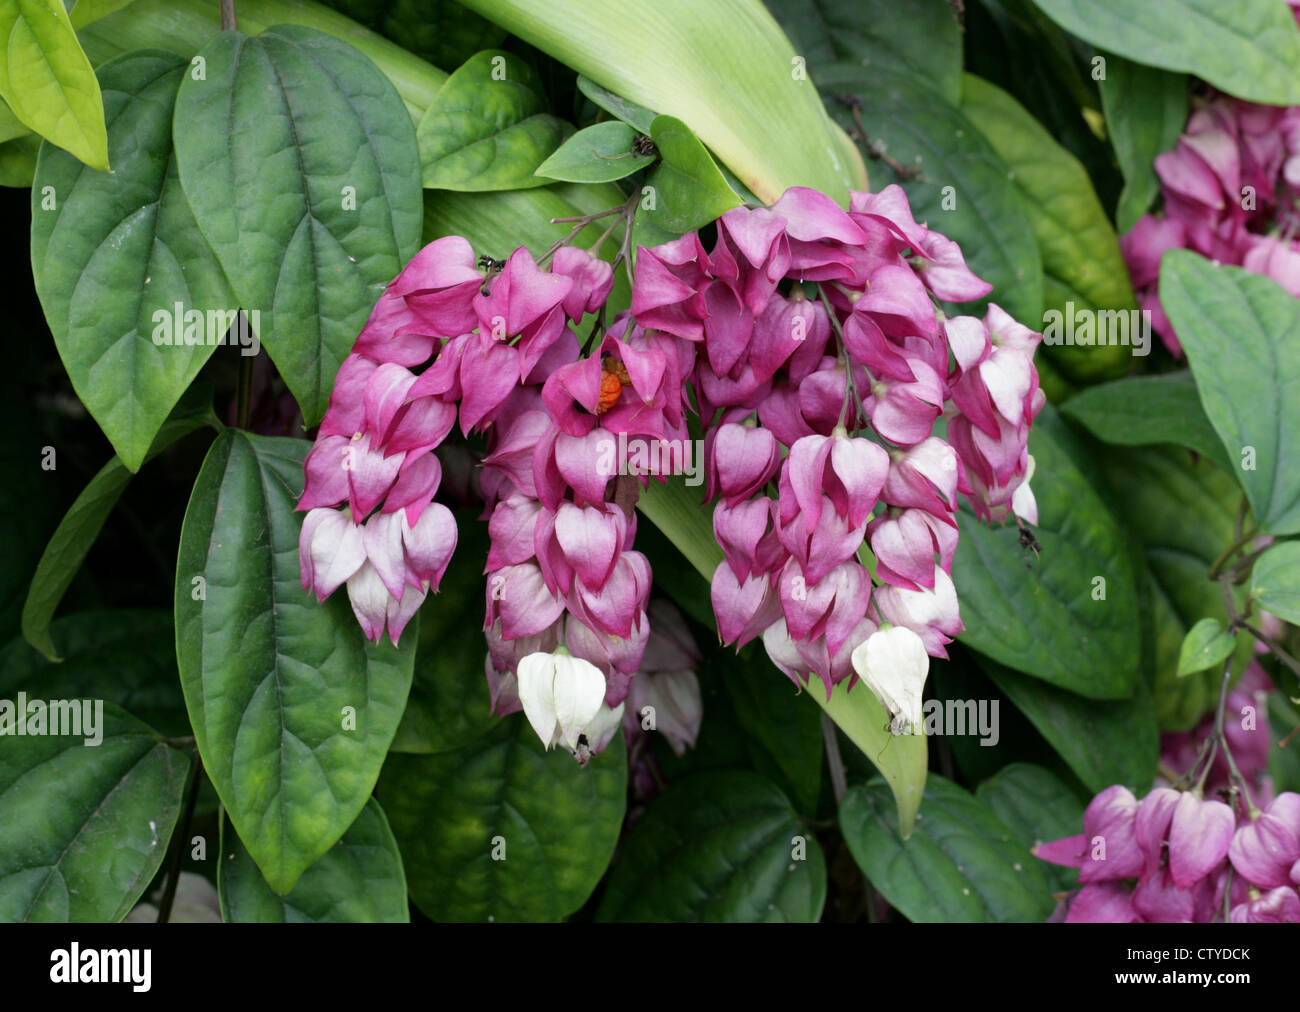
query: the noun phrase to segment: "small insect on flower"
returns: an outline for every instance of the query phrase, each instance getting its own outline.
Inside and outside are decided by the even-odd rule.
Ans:
[[[585,767],[591,759],[591,753],[588,740],[586,734],[579,734],[577,741],[577,746],[573,753],[579,764]]]
[[[486,298],[490,292],[487,282],[497,273],[501,272],[506,267],[506,261],[499,260],[487,254],[481,254],[477,261],[477,266],[485,271],[484,282],[480,289],[480,293]]]

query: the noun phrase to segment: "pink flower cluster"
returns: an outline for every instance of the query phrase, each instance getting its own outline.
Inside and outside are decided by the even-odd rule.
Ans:
[[[959,491],[985,519],[1038,518],[1029,484],[1028,428],[1044,401],[1031,357],[1040,337],[991,305],[985,318],[944,316],[936,300],[968,301],[989,293],[952,241],[914,221],[903,190],[893,185],[878,194],[853,193],[848,211],[817,191],[793,187],[771,208],[736,208],[719,218],[711,250],[696,232],[655,248],[639,247],[630,307],[602,330],[612,266],[575,246],[559,246],[548,268],[521,246],[504,262],[476,258],[467,240],[450,236],[426,246],[388,287],[343,366],[306,467],[301,580],[322,599],[344,584],[366,636],[394,640],[443,574],[457,542],[452,514],[433,500],[442,476],[435,450],[455,426],[487,438],[479,479],[491,543],[486,565],[487,676],[497,713],[520,709],[518,663],[530,654],[567,655],[596,667],[606,677],[605,707],[584,733],[585,747],[597,753],[615,732],[637,671],[646,671],[651,573],[646,557],[634,549],[637,499],[650,480],[687,469],[695,452],[691,422],[704,426],[704,473],[724,562],[713,577],[713,603],[723,641],[742,644],[758,636],[792,679],[815,671],[829,686],[852,675],[849,654],[883,621],[912,628],[936,656],[962,627],[951,576]],[[699,689],[670,670],[638,688],[626,719],[632,723],[646,697],[666,700],[673,747],[694,737]],[[536,698],[539,713],[581,684],[566,660]],[[626,448],[649,445],[667,469],[630,468]],[[576,325],[596,313],[589,355],[580,344]],[[858,555],[865,541],[876,555],[875,580]],[[944,414],[949,442],[934,433]]]
[[[1139,802],[1125,786],[1113,786],[1096,795],[1084,813],[1084,833],[1035,847],[1036,857],[1079,869],[1080,889],[1070,897],[1063,919],[1068,922],[1208,922],[1226,919],[1232,922],[1300,922],[1300,795],[1288,791],[1274,797],[1267,771],[1270,731],[1259,695],[1270,686],[1266,675],[1257,664],[1251,667],[1227,697],[1224,731],[1245,794],[1234,790],[1231,767],[1220,748],[1193,792],[1158,786]],[[1195,768],[1213,729],[1208,722],[1189,734],[1165,736],[1161,768]],[[1228,800],[1206,800],[1213,794]]]
[[[704,346],[693,370],[701,417],[706,421],[705,467],[715,535],[725,557],[712,578],[712,599],[721,639],[739,646],[761,635],[771,658],[795,682],[816,673],[827,687],[856,678],[850,655],[883,621],[913,629],[936,657],[963,627],[950,574],[958,533],[955,515],[959,491],[985,519],[1038,518],[1029,487],[1028,428],[1045,400],[1031,359],[1040,337],[992,304],[984,318],[943,316],[935,300],[977,300],[991,289],[968,269],[956,243],[914,221],[902,188],[892,185],[878,194],[852,193],[848,212],[815,190],[789,189],[772,208],[730,210],[718,221],[715,247],[707,253],[694,235],[640,255],[631,311],[638,321]],[[876,557],[875,579],[858,556],[865,541]],[[945,414],[949,442],[933,431]]]
[[[1161,257],[1170,248],[1188,248],[1218,262],[1238,266],[1274,279],[1294,296],[1300,295],[1300,107],[1275,107],[1248,102],[1218,94],[1194,109],[1175,149],[1157,156],[1154,166],[1163,186],[1163,216],[1144,215],[1119,242],[1142,307],[1152,313],[1152,323],[1173,355],[1181,355],[1181,346],[1158,297],[1158,280]]]

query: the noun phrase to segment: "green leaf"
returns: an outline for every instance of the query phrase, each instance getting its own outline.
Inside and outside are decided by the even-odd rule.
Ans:
[[[1154,672],[1153,692],[1161,730],[1189,730],[1217,700],[1220,674],[1213,672],[1181,678],[1177,676],[1179,654],[1186,631],[1203,617],[1227,621],[1220,587],[1206,578],[1211,562],[1234,539],[1234,523],[1242,493],[1229,475],[1206,461],[1195,462],[1191,454],[1170,445],[1134,448],[1112,447],[1099,456],[1107,485],[1114,489],[1113,513],[1124,518],[1126,531],[1135,542],[1145,565],[1141,596],[1149,605],[1152,643],[1149,658],[1144,661]],[[1251,644],[1243,637],[1233,667],[1241,671],[1250,658]],[[1235,591],[1238,607],[1244,606],[1244,591]]]
[[[341,11],[354,20],[398,43],[421,58],[438,67],[456,66],[470,53],[501,44],[507,33],[489,21],[470,12],[453,0],[324,0],[329,6]]]
[[[765,203],[773,203],[788,186],[812,186],[846,205],[849,186],[864,187],[865,175],[860,162],[850,162],[840,138],[828,122],[815,88],[798,70],[797,56],[781,29],[758,0],[661,0],[630,15],[623,0],[465,0],[465,4],[594,82],[646,108],[678,118]]]
[[[1137,5],[1125,0],[1033,0],[1049,16],[1067,30],[1094,45],[1147,65],[1193,74],[1242,99],[1274,105],[1300,104],[1300,36],[1291,8],[1274,0],[1147,0]]]
[[[1123,783],[1140,795],[1152,784],[1159,752],[1159,730],[1151,694],[1144,681],[1139,681],[1132,700],[1102,701],[1086,699],[980,658],[979,663],[997,686],[1028,719],[1090,791],[1097,792],[1112,784]]]
[[[1043,922],[1053,909],[1049,885],[1040,865],[986,804],[942,777],[930,777],[916,831],[907,841],[900,838],[888,791],[878,779],[849,790],[840,809],[840,825],[851,852],[866,876],[887,900],[913,922]]]
[[[1250,594],[1261,608],[1290,623],[1300,625],[1300,542],[1287,542],[1274,545],[1261,555],[1254,563],[1250,582]]]
[[[174,631],[171,611],[158,609],[113,609],[72,613],[53,622],[49,637],[63,660],[54,664],[20,639],[14,639],[0,651],[0,699],[14,699],[18,690],[48,698],[100,698],[125,710],[163,734],[177,737],[191,734],[176,668]]]
[[[1160,182],[1153,168],[1156,155],[1173,149],[1188,119],[1188,79],[1185,74],[1168,72],[1105,53],[1105,75],[1098,83],[1109,136],[1126,181],[1114,216],[1119,232],[1127,232],[1150,207],[1160,190]]]
[[[47,544],[32,578],[22,615],[23,637],[51,661],[61,660],[50,635],[50,623],[62,597],[75,578],[84,560],[117,501],[130,481],[131,475],[119,457],[114,457],[91,480],[67,512]],[[190,405],[183,404],[160,429],[146,460],[197,429],[217,422],[211,406],[211,390],[202,390],[202,400]]]
[[[134,0],[69,0],[65,0],[72,27],[77,30],[129,5]]]
[[[816,65],[839,59],[859,63],[881,79],[895,75],[913,78],[953,105],[960,103],[962,90],[962,32],[953,5],[947,0],[910,0],[903,12],[894,0],[767,0],[767,6],[816,73]]]
[[[302,486],[306,441],[256,436],[228,429],[213,444],[198,477],[185,516],[178,559],[175,598],[177,654],[186,701],[204,765],[238,833],[274,890],[283,895],[344,833],[365,805],[396,729],[410,686],[418,632],[416,621],[406,628],[400,648],[366,642],[342,589],[322,605],[300,587],[298,544],[301,522],[293,510]]]
[[[764,779],[746,771],[704,772],[682,780],[655,800],[630,833],[609,878],[596,918],[603,922],[815,922],[820,918],[826,895],[826,866],[817,838],[800,821],[783,792]]]
[[[468,746],[490,732],[499,723],[491,711],[490,695],[484,672],[486,643],[476,631],[482,624],[486,584],[482,568],[489,549],[487,527],[473,510],[457,513],[458,547],[441,581],[439,592],[428,596],[420,611],[420,637],[415,659],[413,683],[405,710],[390,751],[414,753],[437,753]]]
[[[1300,347],[1295,340],[1300,331],[1300,302],[1271,279],[1236,267],[1217,265],[1188,250],[1173,250],[1161,261],[1160,298],[1188,357],[1207,414],[1235,466],[1231,471],[1243,485],[1262,531],[1278,535],[1300,533]]]
[[[769,663],[765,652],[756,644],[739,657],[731,656],[729,650],[713,666],[719,669],[736,713],[752,741],[759,743],[774,762],[783,780],[789,784],[796,806],[804,813],[815,816],[821,790],[823,747],[819,713],[796,698],[800,693],[792,682]]]
[[[661,115],[653,120],[650,135],[659,151],[661,162],[647,177],[647,186],[652,188],[654,203],[647,207],[648,217],[653,224],[671,233],[681,234],[711,222],[742,202],[723,176],[707,150],[686,124],[674,117]]]
[[[191,762],[186,755],[167,746],[156,732],[111,704],[104,704],[97,730],[103,740],[97,745],[84,744],[87,727],[81,726],[82,735],[30,734],[8,741],[0,752],[0,921],[120,922],[144,892],[161,864],[178,817]],[[0,705],[0,723],[16,720],[13,700]]]
[[[409,922],[405,877],[398,848],[381,807],[371,798],[339,841],[305,871],[288,895],[278,896],[266,883],[259,869],[235,833],[229,832],[228,819],[221,819],[218,884],[223,922],[283,923],[324,922],[339,923]]]
[[[31,188],[34,181],[39,152],[42,145],[41,139],[36,134],[28,134],[0,144],[0,186],[23,189]]]
[[[1061,405],[1061,413],[1084,426],[1105,443],[1132,446],[1171,443],[1188,448],[1228,470],[1232,467],[1222,444],[1204,412],[1192,374],[1184,369],[1175,372],[1130,377],[1088,388]]]
[[[909,78],[879,78],[860,65],[840,61],[815,68],[814,75],[835,119],[848,131],[858,129],[853,112],[840,98],[858,99],[857,115],[872,142],[884,143],[889,157],[907,168],[920,168],[920,178],[895,180],[884,162],[872,162],[874,190],[897,180],[907,193],[914,216],[960,244],[971,270],[995,287],[990,298],[1016,318],[1032,322],[1041,318],[1043,303],[1043,266],[1030,214],[1005,165],[977,128],[959,109],[940,101]],[[976,312],[983,303],[962,306],[960,312]]]
[[[1137,320],[1135,297],[1114,230],[1094,190],[1086,168],[1009,94],[983,79],[969,74],[964,76],[961,110],[985,137],[1009,171],[1009,177],[1022,196],[1041,255],[1046,311],[1108,313],[1097,325],[1107,325],[1109,339],[1120,343],[1073,346],[1048,343],[1053,339],[1045,333],[1044,351],[1071,379],[1090,380],[1127,373],[1140,349],[1129,346],[1139,335],[1130,332],[1129,323]],[[1150,353],[1150,327],[1145,330],[1145,352]],[[1124,326],[1119,334],[1109,329],[1116,321]],[[1037,315],[1029,322],[1037,329]]]
[[[0,0],[0,95],[21,122],[93,169],[109,170],[109,152],[105,126],[105,109],[97,77],[77,38],[73,26],[61,0]]]
[[[1236,646],[1236,636],[1224,629],[1220,622],[1213,618],[1204,618],[1197,622],[1188,632],[1181,645],[1177,670],[1177,675],[1181,677],[1222,664],[1233,652]]]
[[[649,135],[652,123],[657,114],[653,111],[630,101],[604,88],[580,74],[577,79],[577,88],[597,106],[633,128],[642,135]]]
[[[463,191],[506,190],[545,185],[547,180],[534,175],[544,160],[561,145],[573,130],[569,125],[546,112],[547,101],[539,78],[529,65],[515,55],[497,50],[485,50],[474,55],[455,71],[438,92],[416,130],[425,187]]]
[[[181,57],[157,50],[142,50],[111,61],[101,68],[114,169],[112,175],[92,172],[65,151],[42,147],[32,194],[31,256],[36,288],[57,347],[75,390],[130,471],[138,470],[166,417],[225,335],[227,314],[238,308],[224,273],[201,234],[179,183],[172,148],[173,104],[187,65]],[[208,325],[190,333],[202,343],[185,343],[181,319],[175,319],[177,303],[184,314],[195,313]]]
[[[549,179],[589,183],[607,182],[621,179],[652,163],[655,159],[650,155],[639,155],[632,149],[637,136],[633,128],[620,121],[609,121],[588,127],[575,133],[538,167],[535,174]]]
[[[995,528],[981,522],[964,507],[959,513],[960,537],[952,577],[961,598],[961,616],[966,628],[960,639],[968,646],[1004,664],[1067,690],[1095,699],[1122,699],[1131,696],[1138,680],[1139,635],[1135,581],[1122,532],[1081,467],[1089,466],[1069,440],[1069,431],[1049,405],[1037,416],[1028,445],[1037,465],[1032,485],[1038,504],[1040,524],[1034,529],[1041,549],[1035,557],[1020,546],[1018,526],[1010,523]]]
[[[431,755],[390,754],[377,789],[402,853],[412,900],[427,915],[437,921],[557,921],[581,907],[598,883],[612,855],[624,815],[627,777],[626,750],[620,733],[585,769],[563,750],[547,753],[522,714],[513,714],[487,736],[462,749]]]
[[[222,263],[243,309],[260,314],[254,327],[300,406],[309,428],[322,418],[335,375],[387,283],[418,250],[422,213],[417,150],[411,121],[394,88],[366,57],[348,44],[311,29],[288,25],[271,28],[254,38],[235,32],[222,32],[202,49],[207,78],[185,77],[175,105],[175,139],[180,178],[201,230]]]
[[[976,795],[1012,833],[1017,842],[1030,851],[1039,843],[1049,842],[1077,834],[1082,824],[1085,805],[1067,784],[1049,770],[1037,765],[1022,762],[1009,764],[977,788]],[[1076,869],[1039,863],[1053,890],[1066,891],[1077,887],[1078,875]]]

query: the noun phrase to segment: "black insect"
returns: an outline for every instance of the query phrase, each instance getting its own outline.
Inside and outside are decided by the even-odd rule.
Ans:
[[[492,273],[502,270],[505,265],[505,261],[498,260],[487,254],[482,254],[478,259],[477,266]]]
[[[1033,568],[1040,558],[1041,546],[1031,528],[1017,516],[1017,522],[1019,529],[1018,543],[1021,549],[1026,566]],[[1033,560],[1031,563],[1030,556],[1031,551],[1033,555]]]

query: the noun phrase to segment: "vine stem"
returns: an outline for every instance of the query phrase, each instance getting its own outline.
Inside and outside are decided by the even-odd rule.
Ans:
[[[829,714],[823,711],[821,715],[822,733],[831,779],[833,791],[837,807],[841,804],[847,790],[847,781],[845,768],[836,733],[836,727]]]
[[[220,20],[222,31],[235,30],[237,26],[236,20],[234,0],[220,0]]]

